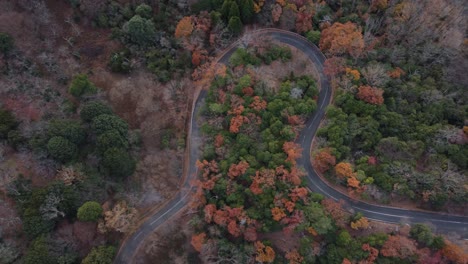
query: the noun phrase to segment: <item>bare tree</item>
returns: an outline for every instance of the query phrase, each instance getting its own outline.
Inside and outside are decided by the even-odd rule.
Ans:
[[[362,71],[362,74],[370,85],[376,87],[383,87],[389,80],[389,78],[385,69],[383,65],[379,63],[375,63],[365,67]]]
[[[52,220],[59,217],[64,217],[65,213],[59,210],[58,207],[61,201],[63,201],[63,197],[60,195],[53,192],[52,192],[47,195],[45,200],[42,205],[41,204],[40,210],[42,217],[46,220]]]

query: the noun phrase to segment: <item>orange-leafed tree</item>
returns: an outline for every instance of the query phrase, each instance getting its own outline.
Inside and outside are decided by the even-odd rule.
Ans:
[[[364,264],[370,264],[374,263],[377,258],[379,253],[378,249],[375,248],[371,246],[367,243],[366,243],[362,245],[362,250],[369,252],[369,254],[365,261],[361,262]]]
[[[364,48],[364,42],[360,27],[353,23],[348,21],[344,24],[337,22],[322,31],[321,37],[319,45],[322,50],[327,52],[333,55],[342,55],[347,53],[354,57],[358,57],[361,55]]]
[[[355,177],[350,177],[347,179],[347,183],[348,187],[357,189],[360,188],[360,181]]]
[[[273,220],[278,221],[279,221],[285,217],[286,215],[283,209],[278,207],[275,207],[271,209],[271,213],[272,213]]]
[[[347,67],[345,69],[346,74],[352,76],[354,81],[355,79],[356,81],[360,79],[360,75],[361,76],[359,71],[358,70]]]
[[[371,87],[371,86],[366,85],[364,86],[360,86],[358,89],[357,97],[361,100],[365,102],[370,104],[379,105],[383,104],[384,101],[383,96],[383,90],[378,88]]]
[[[352,263],[349,259],[345,258],[344,258],[342,262],[342,264],[352,264]]]
[[[255,96],[253,97],[253,101],[250,105],[251,108],[257,111],[260,111],[266,109],[267,105],[267,102],[260,97],[259,96]]]
[[[285,142],[283,145],[283,151],[287,154],[288,158],[285,160],[291,162],[292,164],[296,164],[296,159],[300,157],[301,157],[302,148],[301,148],[299,144],[292,142]]]
[[[336,157],[331,154],[331,149],[329,148],[324,148],[319,151],[315,156],[313,161],[313,165],[315,169],[321,173],[323,173],[329,170],[330,168],[336,164]]]
[[[179,21],[179,22],[176,27],[175,33],[175,37],[178,38],[182,38],[190,36],[194,28],[193,22],[192,21],[192,17],[188,16],[184,17]]]
[[[361,218],[355,221],[350,223],[351,228],[355,230],[363,229],[367,229],[369,226],[369,222],[367,218],[363,217],[361,217]]]
[[[191,244],[194,248],[196,251],[201,252],[202,247],[206,240],[206,234],[204,233],[199,233],[201,234],[193,235],[192,234]]]
[[[397,79],[406,74],[401,68],[397,67],[396,68],[392,70],[387,73],[390,78],[392,78]]]
[[[301,256],[299,252],[295,249],[294,250],[288,251],[285,256],[288,261],[289,259],[289,264],[301,264],[304,260],[303,256]]]
[[[240,129],[240,128],[244,123],[244,122],[246,119],[247,118],[241,115],[237,115],[232,118],[230,122],[230,126],[229,131],[232,133],[239,133]]]
[[[241,161],[237,164],[231,164],[231,165],[228,172],[228,176],[232,179],[244,174],[247,170],[249,167],[249,166],[248,162],[244,161]]]
[[[468,254],[463,251],[460,247],[447,240],[445,240],[445,245],[442,249],[442,254],[448,259],[454,263],[459,264],[464,264],[468,263]]]
[[[409,239],[406,237],[398,235],[391,235],[383,245],[380,252],[383,256],[388,257],[406,258],[412,256],[416,253],[417,249],[414,240]]]
[[[339,162],[335,167],[335,172],[338,177],[343,178],[348,178],[353,177],[355,176],[355,172],[354,174],[352,166],[350,163],[346,162]]]
[[[250,187],[250,189],[253,193],[257,195],[262,193],[263,192],[263,188],[266,188],[273,187],[275,184],[276,175],[274,170],[268,169],[263,169],[259,171],[256,171],[256,175],[252,177],[252,183]]]
[[[254,243],[254,246],[256,250],[257,255],[256,256],[256,261],[264,263],[271,263],[274,261],[275,257],[275,253],[273,249],[269,246],[265,246],[261,241],[258,241]]]

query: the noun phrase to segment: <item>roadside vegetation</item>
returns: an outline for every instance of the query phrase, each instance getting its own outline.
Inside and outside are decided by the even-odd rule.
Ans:
[[[138,253],[139,260],[174,259],[186,263],[465,263],[467,257],[462,249],[429,226],[411,223],[411,228],[384,230],[358,213],[343,211],[342,204],[308,191],[305,186],[304,173],[295,164],[301,150],[295,140],[305,121],[315,110],[319,90],[316,73],[308,60],[298,57],[297,50],[265,38],[253,38],[249,33],[252,28],[271,27],[297,32],[319,47],[326,54],[325,71],[333,86],[334,98],[314,143],[311,161],[317,171],[338,188],[345,189],[355,198],[382,203],[410,203],[411,207],[466,214],[467,194],[468,144],[466,75],[467,43],[462,1],[456,0],[353,0],[201,0],[197,1],[59,0],[0,1],[0,263],[52,264],[67,263],[112,263],[123,237],[132,233],[138,220],[176,193],[183,171],[186,130],[194,90],[203,87],[209,92],[200,115],[204,147],[198,165],[201,175],[195,184],[198,190],[188,215],[181,217],[184,228],[169,228],[165,234],[148,242],[148,247]],[[212,62],[229,44],[239,38],[241,43],[225,67]]]

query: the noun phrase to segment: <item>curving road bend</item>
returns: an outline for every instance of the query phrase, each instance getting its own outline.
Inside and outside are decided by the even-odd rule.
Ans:
[[[346,209],[360,212],[369,219],[379,221],[391,223],[427,223],[435,227],[438,231],[449,232],[456,232],[464,238],[468,238],[468,217],[396,208],[371,204],[356,200],[332,188],[319,177],[313,168],[310,161],[310,146],[331,98],[331,88],[328,80],[323,72],[323,65],[325,58],[319,49],[301,36],[291,32],[274,29],[263,29],[250,33],[257,35],[266,35],[280,42],[293,46],[306,54],[319,72],[320,92],[316,110],[306,123],[297,140],[303,148],[302,157],[298,159],[298,166],[303,167],[307,174],[307,185],[313,191],[335,200],[344,200]],[[114,262],[120,264],[132,263],[134,255],[144,240],[159,226],[164,223],[183,208],[188,202],[192,188],[190,184],[191,177],[196,176],[197,172],[195,164],[201,152],[199,147],[200,139],[199,127],[195,119],[195,115],[200,110],[207,92],[201,91],[194,105],[191,117],[191,123],[189,129],[190,141],[188,145],[190,154],[188,172],[178,194],[157,212],[152,215],[124,242],[119,251]],[[237,42],[217,60],[225,65],[237,46]]]

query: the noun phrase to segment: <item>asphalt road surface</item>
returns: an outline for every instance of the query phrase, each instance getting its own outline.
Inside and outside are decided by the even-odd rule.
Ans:
[[[316,110],[306,123],[297,140],[303,149],[302,157],[298,161],[298,166],[303,167],[307,174],[307,185],[313,191],[335,200],[340,200],[344,201],[346,209],[353,212],[360,212],[366,217],[373,220],[391,223],[427,223],[442,232],[455,232],[464,238],[468,238],[468,217],[396,208],[371,204],[355,200],[331,187],[317,175],[310,162],[310,146],[331,98],[331,88],[328,80],[323,72],[323,65],[325,58],[318,48],[299,35],[289,32],[273,29],[264,29],[250,33],[256,35],[266,35],[280,42],[291,45],[305,53],[314,65],[319,73],[321,91],[320,92]],[[152,232],[159,226],[164,223],[183,208],[188,202],[191,189],[190,184],[191,176],[196,176],[197,170],[195,164],[201,152],[199,146],[200,132],[195,117],[203,104],[206,92],[202,91],[197,99],[192,113],[190,129],[190,153],[188,174],[178,194],[162,208],[147,219],[125,242],[121,247],[114,263],[123,264],[132,263],[133,258],[139,247]],[[218,61],[225,64],[237,47],[232,46]]]

